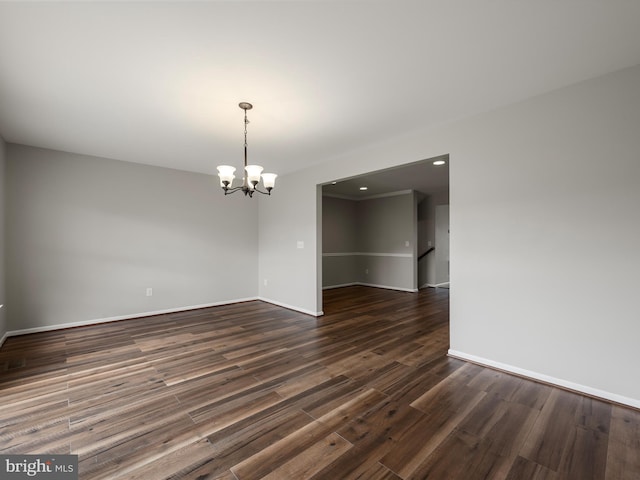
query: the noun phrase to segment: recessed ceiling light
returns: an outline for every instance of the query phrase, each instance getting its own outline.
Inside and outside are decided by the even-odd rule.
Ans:
[[[433,162],[433,165],[438,166],[444,165],[446,162],[443,160],[437,160]]]
[[[362,191],[365,191],[369,188],[365,186],[358,188]]]

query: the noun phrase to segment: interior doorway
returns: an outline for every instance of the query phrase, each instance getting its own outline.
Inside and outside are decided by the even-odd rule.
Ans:
[[[449,154],[355,177],[339,179],[318,186],[318,264],[318,297],[322,298],[322,290],[352,284],[366,284],[361,275],[372,275],[368,265],[396,265],[388,268],[406,269],[406,265],[399,267],[405,259],[410,262],[414,277],[414,291],[422,287],[449,286],[449,244],[448,215],[449,193]],[[327,222],[325,217],[336,211],[335,204],[340,200],[345,204],[339,211],[343,213],[348,212],[354,202],[371,205],[380,204],[389,205],[391,201],[371,201],[409,194],[414,199],[413,210],[413,234],[398,235],[396,244],[386,246],[384,251],[369,251],[368,245],[360,246],[357,241],[349,243],[349,231],[354,229],[344,219]],[[436,206],[441,216],[446,212],[446,235],[436,234],[436,223],[441,228],[445,217],[436,220]],[[343,242],[346,246],[336,247],[336,237],[347,237]],[[352,209],[359,212],[363,209],[357,206]],[[372,285],[395,288],[394,285]],[[389,228],[398,228],[390,222]],[[400,285],[399,290],[408,290]]]

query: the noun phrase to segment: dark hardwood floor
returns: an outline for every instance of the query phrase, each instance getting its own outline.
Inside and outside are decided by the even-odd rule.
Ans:
[[[361,287],[325,291],[325,316],[318,319],[258,301],[153,317],[9,338],[0,351],[0,453],[71,453],[79,455],[80,478],[87,479],[324,479],[510,479],[616,479],[640,479],[640,411],[618,406],[447,357],[449,291],[428,289],[415,294]]]

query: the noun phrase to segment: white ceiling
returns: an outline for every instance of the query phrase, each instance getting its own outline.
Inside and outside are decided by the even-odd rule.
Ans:
[[[282,174],[327,160],[346,151],[414,128],[433,125],[482,112],[595,76],[640,63],[640,2],[632,0],[505,0],[337,1],[88,2],[0,2],[0,133],[6,141],[212,174],[219,163],[242,164],[243,123],[238,101],[250,101],[255,107],[249,113],[249,161]]]

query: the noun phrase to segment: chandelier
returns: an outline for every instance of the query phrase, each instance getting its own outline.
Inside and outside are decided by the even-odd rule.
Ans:
[[[275,173],[262,173],[264,167],[257,165],[247,165],[247,126],[249,122],[247,118],[247,111],[253,108],[252,104],[245,102],[240,102],[239,107],[244,110],[244,166],[243,183],[239,186],[233,187],[234,173],[237,168],[227,165],[222,165],[217,167],[220,183],[226,195],[238,191],[242,191],[245,195],[252,197],[255,192],[266,195],[270,195],[275,184],[275,180],[277,176]],[[261,177],[265,191],[260,190],[258,187]]]

